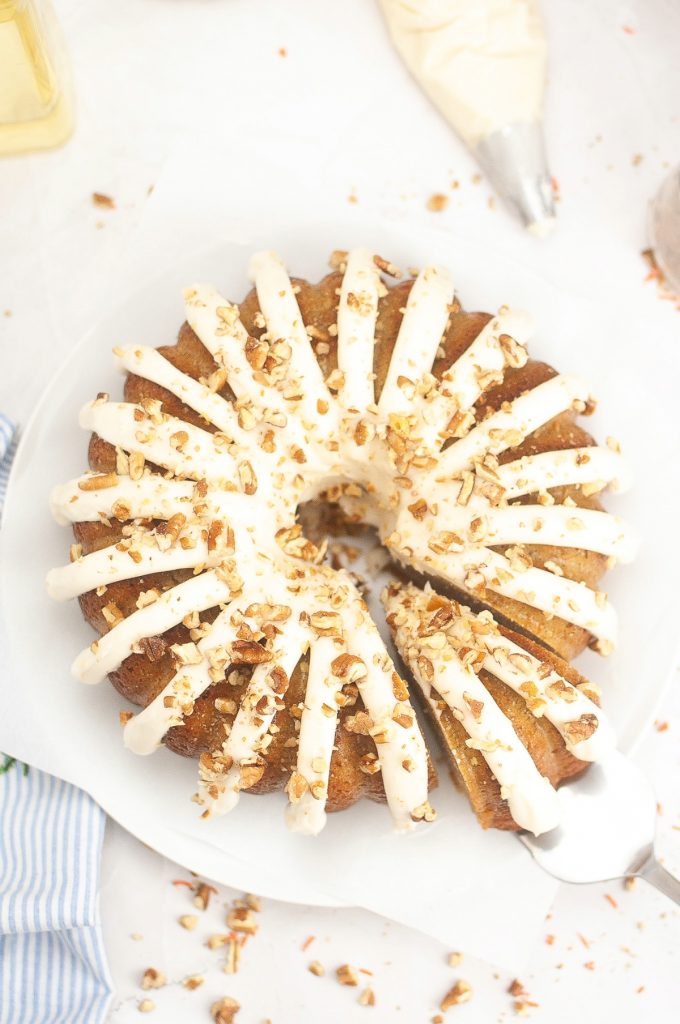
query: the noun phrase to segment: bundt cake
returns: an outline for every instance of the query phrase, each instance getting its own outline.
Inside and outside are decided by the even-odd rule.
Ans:
[[[567,663],[588,644],[605,654],[615,642],[616,616],[598,582],[608,566],[632,556],[632,538],[622,521],[601,509],[598,492],[626,484],[626,469],[615,443],[599,448],[576,420],[593,407],[585,385],[527,357],[528,317],[503,307],[496,316],[462,311],[449,272],[433,265],[407,280],[394,265],[363,248],[332,255],[332,271],[317,286],[290,277],[276,253],[260,251],[250,261],[254,288],[238,307],[205,284],[185,290],[186,321],[172,347],[133,345],[113,350],[126,376],[124,403],[101,394],[81,410],[80,425],[91,432],[88,473],[53,490],[53,515],[75,529],[70,564],[49,572],[48,591],[59,600],[78,596],[85,618],[101,635],[75,659],[74,674],[86,684],[107,676],[140,713],[121,712],[126,746],[147,755],[160,745],[199,759],[198,803],[204,816],[231,810],[243,789],[258,794],[286,786],[288,827],[316,834],[330,811],[344,809],[362,796],[387,802],[398,829],[435,817],[427,795],[436,778],[408,692],[350,574],[325,560],[325,541],[303,527],[299,510],[312,508],[322,527],[373,527],[402,572],[402,582],[389,586],[383,598],[395,643],[482,825],[542,832],[558,823],[555,787],[602,755],[615,742],[598,706],[598,693]]]

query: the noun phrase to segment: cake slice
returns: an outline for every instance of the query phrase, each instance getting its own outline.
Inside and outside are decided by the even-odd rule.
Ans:
[[[525,829],[540,835],[559,824],[560,811],[556,787],[585,770],[589,761],[600,760],[615,744],[613,733],[600,710],[597,688],[557,655],[521,634],[498,624],[489,610],[476,613],[463,604],[442,597],[429,587],[394,583],[385,590],[383,600],[395,644],[416,683],[424,706],[435,726],[449,760],[454,780],[464,789],[482,826],[511,830]]]

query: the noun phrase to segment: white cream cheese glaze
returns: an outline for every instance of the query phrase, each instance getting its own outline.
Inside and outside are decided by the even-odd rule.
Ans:
[[[124,520],[123,540],[49,572],[47,589],[60,601],[119,580],[175,569],[194,574],[162,594],[153,593],[75,659],[73,672],[85,682],[100,682],[142,644],[195,614],[219,605],[219,616],[197,642],[175,652],[177,672],[159,696],[125,726],[125,743],[137,752],[150,753],[192,710],[194,701],[240,659],[244,634],[255,662],[247,693],[221,749],[201,759],[198,801],[206,814],[227,811],[256,779],[290,675],[309,653],[307,693],[300,720],[296,769],[289,784],[288,826],[311,834],[323,827],[338,708],[348,683],[358,690],[369,718],[377,765],[397,828],[429,819],[427,752],[406,692],[350,576],[318,562],[322,554],[302,536],[295,519],[299,503],[327,492],[364,521],[375,524],[384,543],[404,563],[479,594],[481,585],[588,629],[599,642],[614,643],[617,620],[605,596],[576,581],[533,566],[518,569],[492,546],[528,542],[582,548],[626,560],[634,546],[625,524],[607,513],[558,504],[510,504],[514,499],[569,484],[624,487],[628,476],[619,452],[592,446],[523,457],[499,466],[495,456],[516,446],[535,429],[589,396],[583,383],[556,375],[476,424],[473,405],[512,366],[523,366],[530,323],[524,314],[502,309],[437,382],[431,372],[454,302],[454,283],[444,268],[425,267],[412,286],[382,394],[375,405],[373,354],[383,261],[363,249],[348,253],[338,301],[338,370],[325,382],[289,276],[276,253],[257,253],[250,266],[266,331],[250,339],[234,306],[209,285],[195,285],[185,291],[187,320],[219,367],[215,381],[196,382],[153,349],[135,345],[115,350],[121,367],[164,387],[194,411],[214,432],[164,413],[159,402],[119,403],[100,397],[81,411],[80,424],[116,446],[119,464],[115,474],[89,473],[53,490],[52,512],[60,523]],[[555,798],[518,749],[514,759],[499,747],[487,757],[518,821],[528,827],[554,820]],[[477,736],[459,697],[482,684],[447,664],[435,689]],[[569,740],[569,720],[548,701],[551,719],[579,757],[600,756],[597,739]],[[493,671],[514,689],[535,681],[536,669],[529,658],[519,676],[509,660]],[[490,704],[484,715],[485,733],[514,741]],[[487,658],[504,659],[508,644],[494,634]],[[278,615],[275,641],[261,630],[267,614]],[[237,399],[233,405],[217,393],[227,382]],[[429,507],[422,517],[412,513],[420,501]]]
[[[340,394],[345,405],[358,411],[374,403],[373,361],[375,330],[381,281],[378,269],[370,252],[365,249],[355,249],[348,255],[339,298],[337,323],[338,329],[338,367],[343,376]]]

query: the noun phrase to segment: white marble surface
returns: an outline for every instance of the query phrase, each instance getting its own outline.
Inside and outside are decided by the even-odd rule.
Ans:
[[[640,353],[653,360],[655,336],[679,333],[680,314],[644,282],[645,204],[680,153],[680,69],[676,57],[680,10],[670,2],[580,4],[575,0],[545,2],[551,45],[548,135],[552,164],[562,194],[559,231],[545,246],[526,238],[500,209],[490,209],[487,185],[471,183],[476,170],[469,157],[411,84],[386,41],[378,15],[369,0],[307,3],[301,0],[101,0],[60,0],[57,4],[70,45],[79,95],[79,130],[69,146],[57,153],[0,162],[0,309],[13,315],[0,318],[0,408],[24,421],[51,372],[104,303],[143,213],[148,193],[184,132],[200,123],[233,140],[233,160],[225,162],[225,189],[235,189],[244,174],[257,181],[266,207],[285,221],[286,183],[259,178],[256,154],[272,147],[299,157],[301,179],[330,205],[356,195],[358,214],[390,218],[406,227],[427,224],[460,236],[514,247],[518,257],[582,294],[623,306],[646,325]],[[118,995],[110,1020],[116,1024],[138,1020],[139,976],[147,965],[162,969],[172,981],[202,971],[207,981],[193,993],[176,984],[151,995],[158,1007],[149,1019],[168,1023],[207,1020],[211,999],[227,993],[241,1001],[243,1024],[362,1020],[428,1022],[451,981],[462,976],[474,986],[474,999],[447,1015],[481,1024],[514,1016],[505,974],[497,977],[493,966],[466,958],[456,970],[445,964],[447,951],[430,939],[357,911],[320,911],[267,902],[260,915],[260,932],[246,945],[240,974],[228,977],[219,970],[223,956],[202,946],[205,935],[224,927],[223,904],[237,894],[222,891],[194,933],[181,930],[175,918],[191,910],[185,890],[169,883],[189,875],[110,826],[104,855],[102,910]],[[530,997],[532,1018],[553,1022],[618,1020],[628,1024],[648,1015],[661,1023],[677,1019],[679,913],[641,884],[633,893],[612,885],[580,889],[563,887],[522,979]],[[679,702],[676,689],[658,715],[670,727],[648,735],[636,755],[655,781],[660,802],[659,843],[669,863],[680,867]],[[375,1009],[358,1006],[355,989],[340,988],[331,973],[343,961],[374,971]],[[430,193],[442,191],[451,197],[446,212],[431,215],[424,207]],[[116,210],[94,209],[89,198],[94,190],[115,196]],[[304,969],[312,957],[324,963],[330,975],[316,979]],[[489,921],[489,928],[512,928],[512,922]],[[308,935],[317,936],[306,953],[300,947]]]

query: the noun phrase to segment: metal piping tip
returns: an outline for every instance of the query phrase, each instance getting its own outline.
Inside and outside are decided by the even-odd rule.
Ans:
[[[494,132],[479,143],[475,148],[477,159],[493,187],[511,208],[517,213],[525,227],[538,237],[544,237],[553,230],[556,220],[556,211],[546,156],[542,127],[539,122],[512,124]]]

